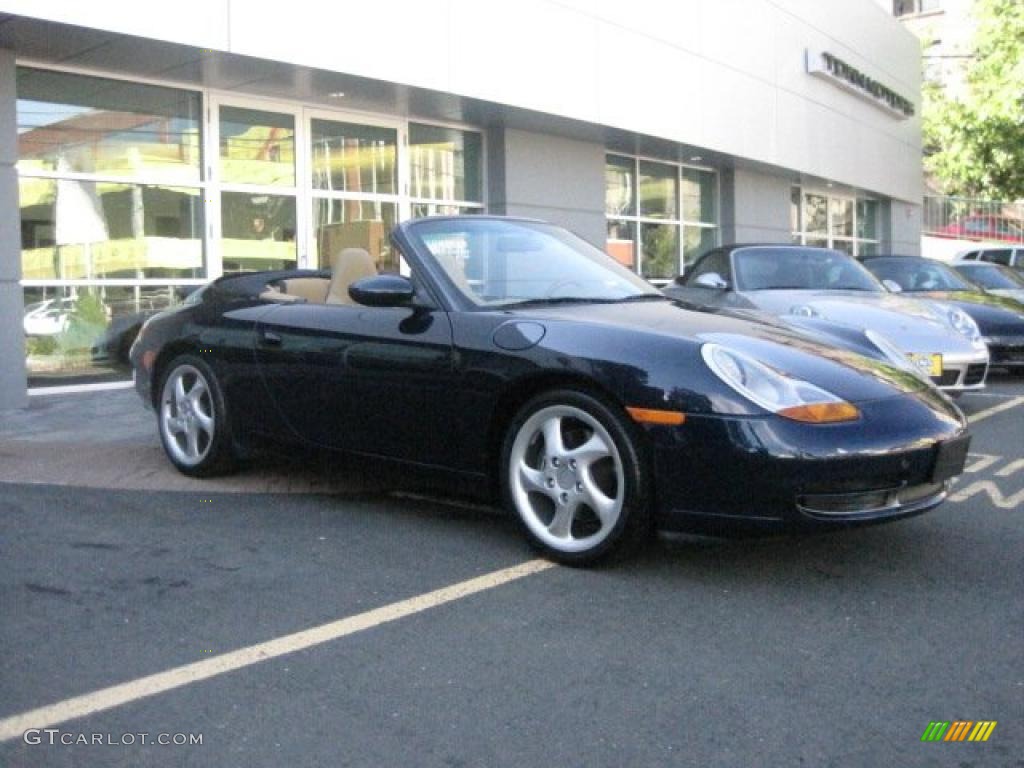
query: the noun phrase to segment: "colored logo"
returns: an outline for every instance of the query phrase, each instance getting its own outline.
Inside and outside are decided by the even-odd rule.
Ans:
[[[997,721],[931,721],[922,736],[920,741],[975,741],[979,742],[988,740],[997,725]]]

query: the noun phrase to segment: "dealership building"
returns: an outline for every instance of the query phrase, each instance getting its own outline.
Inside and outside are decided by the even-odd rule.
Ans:
[[[0,409],[25,405],[28,388],[123,380],[131,374],[119,363],[138,323],[211,278],[240,270],[325,266],[342,247],[363,246],[384,270],[395,265],[387,231],[398,221],[427,215],[488,213],[534,217],[565,225],[653,282],[668,280],[714,244],[757,241],[830,246],[856,255],[888,251],[918,253],[921,227],[920,51],[918,40],[892,17],[892,4],[873,0],[640,0],[404,1],[385,6],[294,0],[286,5],[255,0],[179,0],[170,7],[115,0],[0,0]]]

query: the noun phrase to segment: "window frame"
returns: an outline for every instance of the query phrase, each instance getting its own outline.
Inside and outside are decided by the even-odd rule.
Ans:
[[[643,276],[644,260],[642,231],[644,225],[670,225],[675,227],[677,232],[675,274],[669,277],[644,278],[656,285],[668,284],[677,276],[686,271],[685,246],[687,229],[714,230],[714,242],[709,250],[721,246],[721,184],[719,170],[711,166],[689,163],[683,163],[645,155],[637,155],[606,149],[605,154],[605,170],[609,165],[609,158],[631,162],[633,185],[633,215],[610,214],[605,206],[606,229],[609,222],[620,222],[632,226],[634,250],[634,263],[631,269],[637,274]],[[676,218],[661,218],[641,215],[641,206],[639,182],[641,163],[651,163],[674,167],[676,182]],[[713,222],[687,219],[685,215],[684,170],[693,170],[712,174],[713,181],[712,202]],[[606,250],[609,241],[606,236]],[[696,258],[691,264],[698,263]]]
[[[28,57],[16,57],[15,68],[76,76],[85,76],[128,85],[147,85],[177,90],[198,98],[199,153],[198,180],[185,182],[143,172],[130,177],[113,173],[87,173],[38,169],[20,172],[14,159],[16,180],[36,178],[51,182],[63,180],[145,186],[187,188],[196,192],[201,202],[201,222],[195,237],[201,242],[203,263],[198,277],[99,278],[63,279],[32,278],[19,280],[20,289],[63,292],[90,289],[101,292],[107,288],[175,288],[201,286],[223,275],[221,196],[224,192],[291,196],[295,202],[295,269],[308,268],[315,262],[312,202],[320,198],[384,201],[396,205],[396,224],[412,218],[415,205],[452,207],[460,213],[485,213],[488,208],[488,133],[483,126],[412,115],[393,115],[342,108],[329,104],[219,89],[152,77],[128,75],[96,68],[56,64]],[[395,128],[398,132],[396,150],[397,188],[392,195],[334,192],[313,188],[311,135],[313,119]],[[294,184],[290,186],[223,182],[220,166],[220,106],[236,107],[291,115],[294,122]],[[411,197],[408,132],[412,123],[473,133],[479,137],[480,200],[451,200]]]
[[[792,224],[792,205],[797,204],[794,198],[794,193],[799,192],[798,213],[797,217],[798,229],[791,231],[791,245],[817,246],[819,240],[823,243],[818,247],[826,247],[850,253],[854,259],[869,255],[861,250],[866,246],[878,249],[883,242],[879,232],[880,199],[874,196],[834,192],[836,190],[795,184],[791,186],[790,202],[791,220]],[[807,196],[824,197],[826,218],[824,232],[807,230]],[[836,235],[833,223],[833,203],[839,200],[850,203],[852,207],[852,237],[844,235]],[[875,238],[859,237],[860,220],[860,204],[871,202],[876,204]],[[850,246],[849,252],[844,246]]]

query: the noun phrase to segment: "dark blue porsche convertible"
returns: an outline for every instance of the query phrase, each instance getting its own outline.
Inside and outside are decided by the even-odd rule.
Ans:
[[[473,216],[405,221],[391,235],[401,258],[401,274],[380,274],[366,250],[350,248],[337,253],[330,271],[263,272],[221,277],[193,294],[185,304],[148,320],[131,352],[138,392],[156,410],[159,433],[169,459],[184,473],[203,476],[225,471],[262,440],[288,441],[431,468],[467,487],[488,488],[518,517],[530,542],[563,563],[586,564],[640,542],[654,526],[719,534],[747,529],[822,528],[888,520],[929,510],[945,498],[950,479],[962,471],[969,440],[963,415],[944,395],[910,371],[812,340],[798,332],[740,317],[694,311],[670,299],[593,247],[565,230],[536,221]]]

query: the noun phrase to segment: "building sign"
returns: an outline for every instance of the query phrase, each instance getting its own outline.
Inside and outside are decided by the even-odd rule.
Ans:
[[[913,102],[889,88],[880,82],[830,53],[811,49],[806,49],[806,71],[810,74],[825,79],[842,88],[868,101],[898,119],[906,119],[916,114]]]

